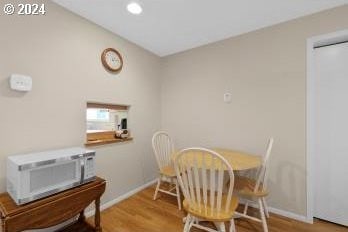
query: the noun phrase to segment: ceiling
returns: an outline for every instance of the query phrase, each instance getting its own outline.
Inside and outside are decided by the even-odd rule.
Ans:
[[[272,25],[341,5],[348,4],[348,0],[134,0],[142,5],[144,12],[140,15],[132,15],[126,9],[126,5],[133,0],[52,0],[69,10],[111,31],[160,56],[165,56],[210,43]]]

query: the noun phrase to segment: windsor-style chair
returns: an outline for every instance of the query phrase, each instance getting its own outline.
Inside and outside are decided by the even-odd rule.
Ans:
[[[171,157],[174,152],[174,146],[171,138],[166,132],[162,131],[157,131],[153,136],[152,141],[152,145],[153,149],[160,171],[160,175],[157,181],[157,184],[153,199],[156,200],[159,191],[160,192],[171,195],[177,197],[177,199],[179,210],[181,210],[181,204],[180,193],[178,184]],[[167,182],[174,185],[174,187],[167,190],[160,188],[162,182]]]
[[[268,208],[266,203],[266,199],[265,199],[268,194],[267,186],[268,168],[269,159],[273,145],[274,139],[270,137],[268,144],[266,152],[263,158],[261,167],[259,168],[255,179],[242,176],[236,176],[235,185],[235,190],[240,198],[242,198],[246,200],[243,213],[235,213],[239,216],[259,222],[261,222],[263,227],[264,232],[268,232],[268,229],[266,217],[268,218],[269,216]],[[250,201],[256,201],[258,204],[261,219],[248,215],[248,209]]]
[[[236,232],[234,221],[235,211],[238,205],[238,198],[233,195],[234,174],[230,165],[226,159],[214,151],[202,148],[191,148],[180,151],[175,157],[174,164],[179,184],[184,195],[183,207],[188,214],[185,221],[184,232],[189,232],[192,226],[211,232],[220,231],[225,232],[225,222],[230,222],[229,232]],[[212,221],[216,225],[218,230],[214,230],[204,226],[198,222],[203,221]],[[227,180],[230,184],[226,192],[222,191]]]

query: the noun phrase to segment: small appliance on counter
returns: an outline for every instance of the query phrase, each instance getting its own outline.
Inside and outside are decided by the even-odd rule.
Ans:
[[[19,155],[9,156],[7,160],[7,191],[14,201],[19,205],[27,203],[68,189],[95,180],[96,176],[95,169],[95,151],[77,147],[66,149]]]
[[[127,118],[122,118],[121,123],[121,130],[126,130],[127,128]]]
[[[129,137],[129,131],[127,130],[117,130],[115,133],[115,138],[125,139]]]

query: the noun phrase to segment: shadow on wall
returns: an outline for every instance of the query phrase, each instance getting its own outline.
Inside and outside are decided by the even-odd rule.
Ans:
[[[19,91],[11,90],[9,80],[8,78],[1,80],[0,85],[0,95],[4,97],[13,98],[20,98],[25,96],[27,92],[23,92]]]
[[[281,200],[286,207],[287,211],[297,212],[301,212],[306,213],[306,205],[305,198],[302,197],[305,195],[305,187],[302,189],[296,188],[286,189],[283,187],[292,186],[299,186],[300,182],[298,178],[306,174],[304,169],[292,163],[286,162],[282,162],[278,167],[276,171],[276,178],[274,182],[269,178],[268,186],[270,191],[270,195],[272,195],[272,191],[277,190],[277,195],[282,197],[282,199],[278,199],[278,201]]]

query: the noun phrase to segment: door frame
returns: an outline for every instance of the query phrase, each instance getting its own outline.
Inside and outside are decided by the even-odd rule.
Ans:
[[[313,163],[315,155],[313,152],[314,143],[313,138],[314,138],[313,127],[314,129],[313,121],[311,120],[314,115],[313,109],[314,97],[314,92],[313,88],[315,76],[314,75],[314,48],[317,46],[327,45],[342,42],[348,40],[348,29],[343,30],[327,34],[313,37],[307,39],[307,72],[306,89],[307,93],[306,100],[306,136],[307,140],[306,145],[306,170],[307,204],[307,220],[309,223],[313,223],[314,209],[313,176]]]

